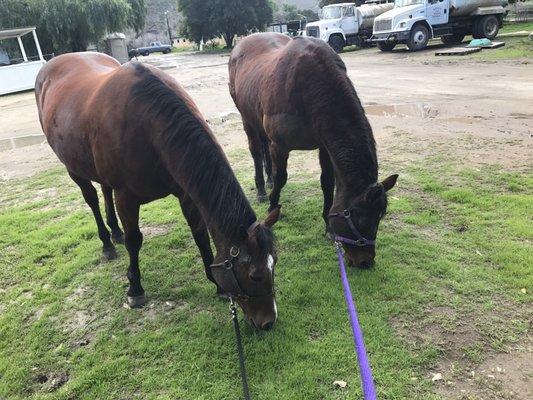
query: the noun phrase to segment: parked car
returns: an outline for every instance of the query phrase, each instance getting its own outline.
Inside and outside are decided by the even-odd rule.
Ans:
[[[130,58],[141,55],[143,56],[147,56],[152,53],[156,52],[160,52],[164,54],[170,53],[172,49],[170,45],[161,44],[160,42],[151,42],[149,46],[129,50],[128,54],[129,54]]]

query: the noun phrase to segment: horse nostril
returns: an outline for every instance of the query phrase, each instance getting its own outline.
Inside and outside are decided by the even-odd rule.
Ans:
[[[273,325],[274,325],[274,321],[270,321],[266,323],[264,323],[261,327],[261,329],[264,330],[268,331],[268,330],[272,329]]]

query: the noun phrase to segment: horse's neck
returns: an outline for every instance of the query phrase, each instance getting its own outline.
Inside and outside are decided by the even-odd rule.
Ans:
[[[337,131],[330,135],[325,144],[332,161],[336,179],[336,188],[335,203],[345,204],[362,193],[368,186],[377,181],[377,159],[374,142],[370,126],[366,120],[361,126],[355,129],[347,131]]]
[[[159,151],[168,171],[177,185],[193,203],[189,206],[187,201],[183,202],[184,207],[196,207],[200,213],[210,232],[217,248],[224,245],[229,241],[234,241],[238,239],[241,224],[246,228],[256,221],[256,217],[222,150],[208,132],[201,133],[210,137],[199,141],[194,155],[189,146],[179,146],[167,145],[159,146]]]

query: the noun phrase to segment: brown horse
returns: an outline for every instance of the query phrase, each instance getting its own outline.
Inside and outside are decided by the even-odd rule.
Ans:
[[[139,268],[139,254],[143,237],[139,227],[139,205],[171,195],[177,197],[201,254],[208,278],[216,284],[218,293],[227,293],[236,298],[250,321],[258,328],[265,329],[272,327],[277,315],[273,286],[273,269],[276,257],[271,230],[279,215],[279,208],[271,212],[263,223],[259,223],[221,148],[192,100],[174,80],[157,69],[134,62],[122,66],[110,57],[95,53],[63,55],[53,59],[39,73],[36,84],[36,96],[41,124],[50,145],[82,192],[95,217],[104,253],[109,258],[117,257],[111,238],[120,243],[123,237],[114,212],[113,195],[125,233],[125,243],[130,257],[128,301],[132,307],[142,306],[146,301]],[[108,224],[112,232],[111,236],[100,214],[97,192],[90,181],[100,183],[104,194]],[[217,257],[212,256],[209,232],[217,251]]]
[[[270,169],[273,173],[273,188],[270,194],[270,211],[278,206],[281,190],[287,180],[287,163],[290,151],[319,149],[319,157],[322,170],[321,183],[324,196],[323,215],[327,232],[341,238],[351,264],[362,267],[373,266],[375,255],[375,240],[379,223],[386,210],[387,200],[386,192],[395,185],[398,175],[393,175],[378,184],[378,165],[374,139],[371,127],[340,57],[324,42],[315,39],[302,37],[291,39],[284,35],[273,33],[254,34],[240,42],[232,52],[229,63],[230,91],[237,107],[241,113],[255,167],[255,178],[259,200],[265,195],[265,184],[263,174],[263,164],[269,177]]]

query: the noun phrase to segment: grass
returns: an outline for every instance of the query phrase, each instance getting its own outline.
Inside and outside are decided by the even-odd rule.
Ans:
[[[500,29],[499,33],[509,33],[522,31],[526,31],[533,32],[533,21],[529,21],[531,22],[504,22],[504,26]]]
[[[2,183],[0,195],[0,399],[236,399],[241,395],[237,359],[227,303],[215,299],[213,286],[205,279],[200,258],[175,199],[169,198],[143,206],[141,218],[146,238],[141,254],[141,267],[150,305],[141,310],[124,309],[127,257],[123,246],[119,247],[119,260],[103,263],[93,220],[78,191],[62,169],[53,169],[30,179]],[[348,270],[381,399],[440,399],[430,373],[439,369],[443,360],[461,352],[458,363],[463,369],[524,339],[533,292],[532,175],[503,172],[496,168],[468,169],[430,159],[421,166],[414,165],[401,173],[399,187],[391,193],[389,212],[380,226],[377,265],[373,270]],[[305,172],[292,174],[282,197],[284,216],[275,229],[278,240],[279,261],[276,271],[279,320],[273,332],[255,332],[243,322],[243,338],[253,399],[361,399],[356,362],[333,247],[325,240],[320,212],[321,200],[318,180]],[[252,187],[251,164],[239,151],[229,155],[245,188]],[[438,335],[459,339],[457,332],[466,323],[476,335],[456,349],[438,339]],[[349,382],[345,390],[332,386],[335,379]],[[254,203],[259,215],[265,215],[265,205]],[[422,337],[425,328],[434,334]]]
[[[483,50],[479,53],[475,53],[470,56],[474,59],[497,60],[503,60],[525,58],[533,58],[533,41],[525,37],[505,37],[500,39],[505,42],[505,46],[500,48]]]

